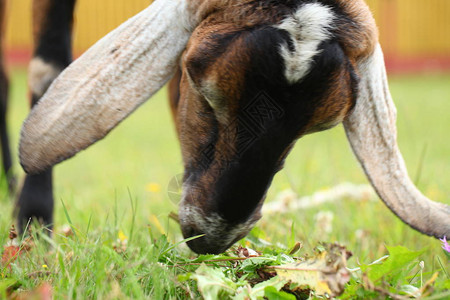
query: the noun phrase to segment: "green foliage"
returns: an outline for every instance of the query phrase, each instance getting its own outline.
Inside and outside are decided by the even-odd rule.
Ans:
[[[360,276],[355,276],[347,288],[343,298],[354,298],[355,296],[361,298],[371,298],[383,296],[404,295],[415,298],[426,296],[430,293],[431,287],[435,286],[436,290],[443,292],[448,289],[444,286],[446,281],[442,281],[438,284],[434,284],[440,272],[444,278],[445,269],[441,269],[439,273],[429,274],[424,274],[423,271],[424,266],[423,261],[418,260],[426,250],[418,251],[413,251],[401,246],[392,247],[386,246],[390,256],[386,259],[367,265],[361,265],[359,272]],[[425,283],[422,276],[429,277]]]
[[[196,280],[198,285],[199,290],[204,298],[204,299],[208,300],[223,299],[232,296],[236,291],[239,286],[239,284],[234,281],[226,276],[224,272],[220,269],[212,267],[207,267],[206,265],[202,264],[191,277],[191,278]]]
[[[389,256],[372,264],[362,264],[360,268],[352,269],[350,282],[346,284],[342,280],[346,275],[342,272],[348,253],[343,248],[322,244],[313,252],[307,255],[303,249],[301,257],[296,257],[285,250],[273,245],[255,248],[261,253],[254,257],[237,256],[244,248],[235,248],[223,255],[204,255],[196,256],[186,250],[184,244],[187,240],[171,242],[165,234],[156,235],[143,232],[136,233],[136,246],[129,246],[123,233],[109,234],[110,228],[103,232],[99,231],[84,235],[80,229],[78,235],[65,236],[57,234],[53,240],[40,232],[34,232],[30,250],[21,255],[8,267],[3,268],[0,283],[0,294],[4,297],[26,291],[37,292],[36,288],[43,282],[48,282],[53,286],[55,298],[77,299],[92,298],[136,298],[181,299],[201,297],[205,299],[288,299],[317,297],[325,291],[335,290],[332,284],[343,283],[346,291],[339,298],[346,299],[366,299],[404,295],[418,297],[430,295],[446,295],[450,285],[444,269],[424,273],[420,261],[425,251],[411,251],[402,246],[388,247]],[[249,240],[243,241],[253,246]]]
[[[249,285],[239,290],[233,300],[248,299],[260,299],[264,296],[268,297],[266,291],[268,287],[278,293],[285,284],[283,280],[276,276],[275,277],[257,284],[252,287]]]
[[[269,286],[265,288],[264,292],[265,292],[264,296],[269,300],[294,300],[297,298],[293,295],[282,291],[278,291],[275,287],[271,286]]]
[[[449,252],[445,250],[443,250],[444,255],[448,258],[446,259],[449,259],[450,261],[450,252]]]
[[[406,266],[412,262],[420,256],[424,251],[411,251],[401,246],[397,246],[395,247],[386,247],[389,252],[389,258],[384,261],[383,263],[370,266],[368,266],[368,277],[372,282],[376,282],[387,276],[389,276],[392,282],[392,283],[396,283],[400,277],[405,277],[397,275],[404,275],[410,271]],[[363,271],[367,271],[366,268],[362,268]]]

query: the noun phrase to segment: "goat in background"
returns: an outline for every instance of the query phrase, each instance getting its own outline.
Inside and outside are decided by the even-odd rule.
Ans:
[[[0,0],[0,137],[2,156],[2,163],[3,171],[6,177],[8,184],[9,191],[13,193],[15,186],[15,179],[12,173],[11,166],[12,168],[12,163],[9,140],[7,122],[7,113],[9,85],[8,79],[5,68],[3,48],[3,34],[5,30],[6,0]]]
[[[73,15],[75,0],[33,0],[33,57],[30,63],[28,79],[31,96],[31,108],[36,104],[59,73],[72,62],[72,52],[71,47]],[[27,174],[17,201],[19,229],[23,230],[31,218],[36,218],[45,225],[51,227],[53,220],[53,205],[54,207],[52,180],[52,168],[38,174]],[[6,110],[8,85],[3,60],[3,56],[0,62],[0,131],[3,159],[3,166],[12,191],[14,183],[14,178],[11,173],[11,161],[6,124]],[[6,0],[0,0],[0,24],[4,25]],[[3,40],[3,27],[0,31],[0,39]]]

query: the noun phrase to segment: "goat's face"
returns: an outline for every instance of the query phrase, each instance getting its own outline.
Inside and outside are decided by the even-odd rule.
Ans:
[[[304,62],[305,74],[298,75],[289,69],[291,56],[302,55],[288,49],[288,45],[296,42],[282,26],[255,26],[245,31],[230,24],[216,23],[214,15],[195,30],[182,59],[181,95],[178,110],[178,127],[185,167],[184,190],[180,211],[180,220],[185,237],[205,235],[190,242],[190,247],[197,252],[219,253],[247,234],[254,224],[260,217],[260,209],[267,190],[276,172],[281,169],[286,156],[296,140],[302,135],[332,127],[342,121],[354,104],[357,80],[351,64],[336,41],[328,40],[322,42],[308,60]]]

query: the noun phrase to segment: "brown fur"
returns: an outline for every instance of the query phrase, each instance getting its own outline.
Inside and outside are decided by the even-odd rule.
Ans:
[[[337,30],[346,51],[346,54],[353,58],[365,57],[372,53],[378,41],[378,30],[371,12],[364,0],[335,0],[335,2],[352,21],[351,23],[341,23]],[[237,26],[251,26],[262,21],[273,22],[279,21],[279,11],[268,11],[261,5],[257,5],[254,0],[245,0],[241,1],[235,0],[191,0],[188,7],[193,11],[195,11],[199,19],[203,20],[212,14],[216,13],[222,20],[226,20]]]
[[[36,46],[39,42],[39,38],[42,32],[47,25],[47,19],[49,8],[50,10],[52,0],[33,0],[32,8],[33,12],[33,42]]]
[[[181,69],[179,68],[171,80],[168,85],[168,91],[169,103],[172,115],[176,128],[177,134],[179,130],[178,127],[178,109],[180,97],[180,90],[179,88],[181,80]]]
[[[210,130],[214,125],[214,113],[201,95],[191,88],[184,72],[181,78],[181,97],[178,106],[178,114],[177,119],[179,122],[177,126],[185,168],[188,169],[194,166],[198,167],[198,156],[193,154],[203,153],[210,142]],[[203,206],[205,202],[203,198],[210,194],[212,191],[198,190],[194,188],[192,193],[188,195],[190,203],[197,207],[209,208]],[[212,183],[218,172],[209,172],[208,174],[205,173],[197,182],[197,187],[212,187]],[[220,161],[216,161],[216,171],[220,168]]]
[[[191,5],[191,9],[197,12],[197,14],[202,22],[224,23],[228,23],[240,28],[251,27],[260,24],[274,24],[280,21],[285,15],[286,11],[281,9],[284,5],[281,3],[278,4],[280,9],[273,9],[273,4],[267,5],[263,3],[258,3],[254,0],[214,0],[210,1],[206,0],[194,1],[196,3]],[[294,2],[293,0],[285,2]]]
[[[372,54],[378,42],[378,38],[379,32],[372,14],[364,0],[335,0],[341,7],[345,13],[349,16],[352,21],[351,23],[342,23],[338,28],[338,34],[341,39],[343,47],[347,55],[351,58],[357,59],[362,57],[366,57]]]
[[[354,106],[355,104],[355,98],[353,86],[354,83],[346,67],[343,66],[339,71],[334,74],[332,81],[334,83],[331,89],[327,91],[327,95],[325,98],[315,111],[307,127],[308,133],[325,130],[333,127],[342,122]]]

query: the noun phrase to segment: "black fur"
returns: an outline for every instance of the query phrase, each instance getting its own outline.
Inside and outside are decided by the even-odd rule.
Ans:
[[[53,63],[62,68],[68,66],[72,60],[72,41],[71,30],[73,17],[73,13],[76,0],[51,0],[50,8],[44,24],[43,29],[35,46],[34,55],[32,56],[42,58],[44,61]]]
[[[8,134],[7,121],[8,92],[8,79],[5,72],[2,67],[0,71],[0,136],[2,155],[3,170],[6,176],[8,183],[9,191],[13,193],[15,186],[15,178],[12,173],[12,162],[10,148],[9,138]]]
[[[322,53],[314,59],[314,66],[307,77],[297,84],[289,85],[285,79],[282,60],[279,54],[277,44],[274,40],[281,40],[285,38],[282,33],[273,32],[269,35],[267,31],[251,36],[256,39],[249,42],[249,46],[254,43],[252,65],[247,71],[245,93],[240,101],[243,107],[261,92],[265,91],[270,98],[282,109],[284,115],[280,118],[274,118],[266,123],[263,131],[252,145],[241,154],[238,160],[227,169],[216,183],[217,209],[223,217],[233,223],[241,222],[249,217],[254,211],[265,194],[277,170],[281,169],[284,159],[283,154],[302,134],[316,109],[321,105],[324,98],[332,83],[330,79],[343,65],[347,65],[350,73],[353,73],[341,48],[335,40],[321,44]],[[243,126],[244,118],[243,117],[239,126]]]
[[[47,62],[61,69],[67,67],[72,61],[71,29],[72,25],[75,0],[51,0],[50,7],[44,23],[35,46],[34,57],[38,57]],[[40,174],[34,175],[27,175],[18,199],[18,221],[19,229],[23,231],[31,219],[35,219],[51,229],[53,221],[53,209],[54,205],[52,179],[52,168]],[[34,106],[39,100],[39,96],[32,94],[31,105]]]
[[[355,93],[357,78],[351,65],[336,39],[324,42],[320,46],[320,53],[314,58],[310,72],[298,83],[290,84],[285,77],[284,61],[280,53],[280,45],[287,45],[292,51],[292,41],[288,33],[273,26],[262,25],[222,34],[216,34],[208,37],[207,42],[198,46],[196,55],[187,61],[187,69],[194,82],[218,59],[223,59],[222,55],[231,49],[233,44],[238,41],[243,51],[235,53],[249,58],[249,64],[245,66],[244,89],[238,102],[238,114],[228,121],[228,126],[220,131],[211,108],[205,104],[210,120],[210,138],[207,144],[202,144],[200,148],[210,155],[198,155],[198,161],[187,164],[185,179],[189,178],[189,186],[196,186],[196,179],[205,173],[215,159],[220,159],[221,155],[216,151],[221,151],[216,145],[219,136],[227,133],[227,128],[234,128],[238,134],[232,146],[236,153],[232,159],[222,163],[222,169],[217,176],[214,186],[208,193],[208,209],[217,212],[231,225],[244,222],[253,214],[263,198],[276,172],[281,169],[285,158],[289,150],[298,138],[313,129],[307,127],[316,110],[323,105],[329,91],[334,83],[336,73],[344,68],[351,79],[350,89]],[[261,96],[263,102],[261,110],[264,116],[252,116],[248,108],[257,104]],[[232,69],[235,65],[231,62],[226,68]],[[230,76],[225,72],[221,72],[221,76]],[[191,128],[195,131],[205,129]],[[314,131],[321,130],[320,126]]]

